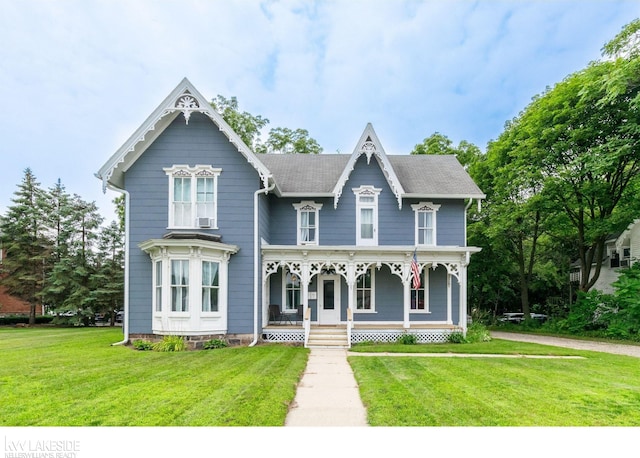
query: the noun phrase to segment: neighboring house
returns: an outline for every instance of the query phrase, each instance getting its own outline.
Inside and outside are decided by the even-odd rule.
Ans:
[[[30,304],[16,297],[9,294],[4,286],[0,286],[0,317],[11,315],[30,315]],[[6,255],[6,253],[0,241],[0,277],[4,275],[3,266],[3,260]],[[42,308],[39,306],[36,310],[36,315],[42,315]]]
[[[613,284],[618,278],[622,270],[628,268],[635,263],[640,256],[640,219],[636,219],[628,225],[628,226],[623,232],[614,234],[608,237],[605,243],[605,254],[601,268],[600,274],[592,288],[607,294],[613,294],[615,290]],[[580,280],[582,273],[579,264],[574,264],[571,275],[572,282],[576,283]],[[592,271],[596,268],[594,264]]]
[[[308,346],[392,340],[404,333],[414,333],[420,342],[443,342],[452,331],[467,331],[467,268],[471,255],[481,249],[466,245],[466,209],[485,197],[454,156],[387,155],[371,124],[366,126],[351,155],[330,154],[310,155],[254,154],[189,81],[185,78],[97,173],[104,186],[126,194],[126,229],[125,340],[177,333],[195,341],[218,337],[252,345],[261,340],[303,342]],[[415,252],[420,285],[415,284],[411,269]],[[319,332],[331,330],[324,342]]]

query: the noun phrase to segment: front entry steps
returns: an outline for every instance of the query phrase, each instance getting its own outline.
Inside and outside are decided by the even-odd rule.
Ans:
[[[307,348],[325,348],[346,349],[350,348],[347,336],[347,329],[343,326],[312,326],[310,330]]]

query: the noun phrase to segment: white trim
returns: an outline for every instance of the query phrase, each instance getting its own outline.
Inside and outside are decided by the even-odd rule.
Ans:
[[[357,188],[352,189],[355,195],[356,203],[356,245],[363,246],[378,246],[378,196],[382,190],[369,185],[364,185]],[[362,210],[372,210],[372,238],[362,238]],[[363,202],[360,200],[364,197],[370,197],[374,200],[371,202]]]
[[[388,183],[398,202],[399,208],[402,208],[402,198],[404,194],[404,190],[373,128],[370,122],[368,123],[344,169],[333,190],[334,202],[334,208],[337,208],[338,202],[351,172],[354,168],[357,161],[361,155],[366,154],[368,164],[374,155]]]
[[[174,165],[168,168],[162,168],[169,180],[168,205],[168,229],[185,229],[183,228],[195,229],[203,227],[209,229],[218,229],[218,224],[217,214],[218,206],[218,178],[222,171],[222,168],[215,168],[209,165],[197,165],[193,167],[186,165]],[[174,180],[178,178],[186,178],[191,181],[190,190],[190,215],[191,225],[176,225],[175,221],[174,194]],[[202,217],[198,215],[197,188],[197,182],[199,178],[206,178],[213,179],[213,209],[211,215],[207,214]],[[208,219],[211,221],[205,226],[199,226],[199,219]]]
[[[411,205],[415,215],[415,244],[418,246],[433,246],[437,245],[437,213],[441,206],[440,204],[434,204],[431,202],[420,202],[416,204]],[[432,243],[420,243],[420,219],[419,217],[420,213],[432,213]]]
[[[319,220],[319,212],[322,208],[323,204],[312,201],[300,201],[302,202],[292,204],[297,213],[296,217],[297,245],[319,245],[319,231],[320,227]],[[302,240],[302,212],[313,212],[315,216],[314,233],[313,240]]]

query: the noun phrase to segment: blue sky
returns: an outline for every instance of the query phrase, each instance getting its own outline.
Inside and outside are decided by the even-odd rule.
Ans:
[[[467,140],[486,150],[487,142],[500,136],[505,122],[525,108],[533,96],[600,57],[600,48],[628,23],[640,16],[640,2],[607,0],[515,1],[312,1],[117,0],[0,0],[0,96],[4,108],[0,113],[0,213],[4,213],[28,166],[44,187],[51,187],[59,178],[69,191],[98,204],[107,220],[113,218],[112,191],[104,195],[94,174],[185,75],[206,98],[237,96],[242,110],[268,118],[272,127],[306,128],[328,153],[351,153],[367,122],[372,123],[388,154],[407,154],[417,144],[437,130],[457,142]]]

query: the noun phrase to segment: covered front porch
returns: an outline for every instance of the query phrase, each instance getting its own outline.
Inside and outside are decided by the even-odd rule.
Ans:
[[[426,247],[390,246],[365,247],[355,246],[282,246],[262,245],[262,336],[265,341],[308,343],[311,336],[328,328],[344,329],[348,345],[367,341],[378,342],[396,341],[402,334],[414,334],[420,343],[446,342],[450,334],[455,331],[466,332],[466,273],[470,254],[478,250],[472,247]],[[415,251],[421,286],[414,288],[411,265]]]

